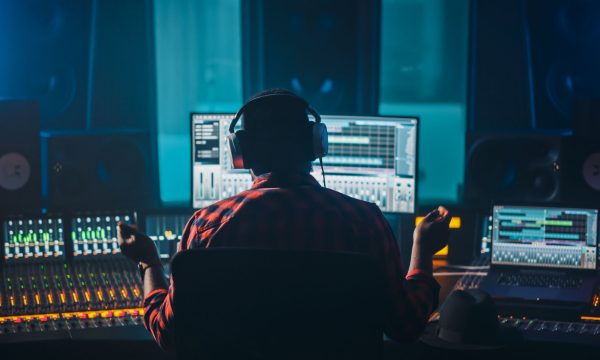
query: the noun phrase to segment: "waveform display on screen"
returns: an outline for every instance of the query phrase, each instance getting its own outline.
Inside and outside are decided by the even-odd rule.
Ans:
[[[375,118],[368,118],[362,119],[354,117],[333,116],[323,115],[323,122],[327,124],[329,136],[329,155],[323,158],[324,166],[332,166],[361,169],[389,169],[396,175],[410,177],[414,176],[416,169],[416,127],[408,122],[400,124]]]
[[[77,216],[72,219],[72,231],[71,235],[73,243],[73,253],[75,257],[92,255],[92,256],[116,254],[120,252],[119,246],[117,240],[117,225],[120,220],[128,224],[133,221],[133,216],[129,214],[111,214],[109,215],[95,215]]]
[[[547,266],[581,268],[589,269],[596,267],[597,239],[597,210],[582,209],[494,206],[493,224],[492,259],[493,263],[510,264],[522,264],[534,266]]]
[[[498,239],[505,241],[515,241],[520,242],[544,240],[547,243],[564,244],[569,245],[575,242],[587,242],[589,237],[591,236],[590,231],[596,232],[588,227],[588,222],[589,214],[586,214],[568,211],[556,211],[550,212],[546,211],[522,210],[508,210],[498,212]]]
[[[4,257],[7,261],[16,259],[39,258],[60,258],[64,256],[64,226],[62,218],[49,218],[10,219],[3,222],[4,248]]]

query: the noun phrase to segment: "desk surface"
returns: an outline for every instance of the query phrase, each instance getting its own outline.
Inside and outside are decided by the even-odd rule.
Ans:
[[[447,260],[439,260],[437,259],[433,261],[434,277],[440,286],[439,303],[441,305],[446,298],[452,291],[456,283],[463,275],[459,273],[456,275],[451,275],[437,276],[436,274],[440,269],[449,265]]]

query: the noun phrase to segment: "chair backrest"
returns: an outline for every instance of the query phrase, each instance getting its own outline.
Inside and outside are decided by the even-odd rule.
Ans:
[[[382,354],[382,270],[370,256],[351,253],[214,248],[185,251],[176,255],[172,263],[172,273],[174,288],[174,305],[177,357],[184,359],[194,358],[206,359],[379,359]]]

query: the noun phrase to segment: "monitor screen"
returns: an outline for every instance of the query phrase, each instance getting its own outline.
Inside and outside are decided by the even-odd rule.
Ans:
[[[146,214],[145,219],[145,232],[156,244],[161,259],[169,259],[176,253],[178,243],[181,239],[185,226],[192,214],[188,213],[171,213],[169,214]]]
[[[116,214],[92,214],[80,215],[72,218],[71,225],[71,234],[73,245],[73,253],[74,257],[92,256],[113,255],[119,253],[120,249],[117,240],[117,223],[121,221],[127,223],[131,223],[135,220],[133,214],[122,213]]]
[[[481,243],[480,254],[483,255],[491,253],[492,231],[492,216],[485,215],[481,217],[480,239]]]
[[[41,217],[37,218],[26,218],[10,219],[3,221],[4,251],[4,257],[6,261],[22,259],[64,258],[64,228],[63,219],[59,217]]]
[[[416,187],[418,118],[345,116],[323,115],[321,120],[328,126],[329,138],[329,154],[323,158],[327,187],[353,197],[377,204],[382,211],[396,213],[413,213],[415,209]],[[192,114],[192,160],[193,208],[201,208],[250,188],[252,181],[248,170],[233,169],[226,141],[229,123],[235,114]],[[322,184],[322,176],[318,159],[313,165],[312,175]]]
[[[492,251],[492,264],[542,267],[551,268],[564,268],[588,270],[596,269],[597,255],[597,247],[598,211],[594,209],[585,209],[546,207],[508,206],[494,206],[493,210]]]

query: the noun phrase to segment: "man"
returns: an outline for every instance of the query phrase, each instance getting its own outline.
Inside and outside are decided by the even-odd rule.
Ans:
[[[445,208],[440,207],[427,215],[414,231],[413,248],[408,274],[404,277],[396,241],[389,225],[376,205],[355,199],[321,186],[310,174],[311,162],[323,154],[321,139],[314,122],[309,122],[307,111],[314,112],[303,99],[286,90],[274,89],[256,95],[241,110],[243,134],[235,133],[244,140],[241,144],[242,159],[236,159],[250,170],[255,181],[251,189],[197,211],[187,224],[179,247],[180,251],[197,247],[234,246],[269,248],[350,251],[370,254],[382,262],[386,270],[386,290],[392,302],[386,310],[385,332],[391,338],[399,341],[414,340],[419,336],[437,302],[439,287],[432,275],[432,255],[447,243],[450,216]],[[123,254],[138,262],[143,276],[144,290],[145,324],[163,349],[172,350],[174,345],[174,318],[185,314],[174,315],[172,305],[173,284],[167,287],[155,246],[148,237],[121,223],[119,227],[119,241]]]

